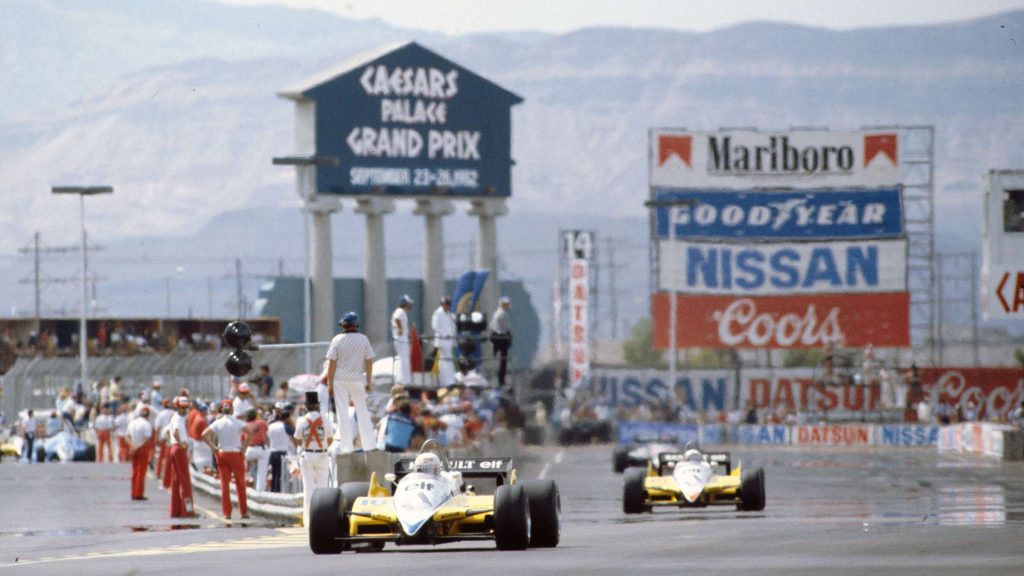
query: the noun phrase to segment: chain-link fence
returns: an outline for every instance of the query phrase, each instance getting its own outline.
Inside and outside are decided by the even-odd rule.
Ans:
[[[209,399],[226,396],[229,386],[229,377],[224,367],[228,350],[213,352],[174,352],[166,354],[150,354],[127,357],[121,356],[95,357],[89,358],[89,378],[92,383],[121,376],[121,393],[133,397],[143,390],[149,390],[153,381],[160,381],[165,395],[174,395],[182,387],[188,388],[193,395]],[[15,422],[18,411],[28,408],[40,409],[53,407],[61,389],[73,387],[80,374],[79,358],[72,357],[21,357],[2,379],[4,393],[0,400],[0,411],[8,422]],[[303,372],[305,352],[301,349],[260,351],[254,355],[256,365],[267,364],[271,369],[271,374],[279,381]],[[318,372],[325,350],[312,349],[313,370]],[[88,395],[93,391],[91,383],[84,392]]]

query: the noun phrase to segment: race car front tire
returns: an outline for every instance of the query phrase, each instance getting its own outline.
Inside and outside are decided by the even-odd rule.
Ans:
[[[528,547],[530,532],[530,509],[527,495],[522,485],[515,484],[499,486],[495,494],[494,503],[494,525],[496,545],[499,550],[523,550]]]
[[[761,467],[754,470],[744,470],[741,476],[740,497],[737,508],[742,511],[762,511],[765,507],[764,471]]]
[[[528,499],[531,524],[529,547],[556,547],[560,539],[560,495],[556,483],[549,479],[534,479],[521,482]]]
[[[624,473],[623,490],[623,511],[628,514],[642,513],[649,510],[645,505],[646,493],[644,486],[644,482],[648,471],[644,468],[634,467],[626,469]]]
[[[314,554],[340,554],[345,548],[344,543],[336,538],[347,535],[347,525],[344,512],[346,503],[342,490],[333,488],[317,488],[313,493],[310,506],[310,515],[309,537],[310,547]]]

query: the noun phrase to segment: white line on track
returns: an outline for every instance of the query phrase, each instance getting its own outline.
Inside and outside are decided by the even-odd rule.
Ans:
[[[541,471],[538,476],[539,479],[543,479],[546,477],[552,466],[552,462],[548,460],[544,465]],[[553,461],[555,464],[559,464],[562,462],[564,455],[564,450],[560,450],[554,455]]]

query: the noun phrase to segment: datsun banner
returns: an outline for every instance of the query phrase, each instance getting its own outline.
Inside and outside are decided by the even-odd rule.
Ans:
[[[679,348],[777,348],[822,347],[833,344],[860,348],[869,344],[880,347],[906,347],[910,345],[909,309],[911,295],[905,292],[867,294],[825,294],[757,297],[677,295],[676,343]],[[669,293],[658,293],[653,296],[654,346],[666,350],[669,342]]]
[[[896,188],[869,190],[809,191],[803,192],[753,191],[734,192],[655,189],[654,195],[659,207],[656,213],[656,232],[660,239],[679,238],[771,240],[818,239],[889,238],[901,237],[904,231],[900,189]]]
[[[731,130],[715,132],[695,132],[667,129],[652,129],[650,146],[650,187],[691,188],[748,189],[758,187],[874,187],[898,185],[902,178],[899,162],[899,141],[897,132],[886,130],[867,130],[847,132],[805,131],[762,132],[754,130]]]
[[[808,426],[793,426],[793,444],[801,445],[852,446],[874,446],[874,426],[870,425],[812,425]]]
[[[906,290],[907,248],[905,239],[844,242],[746,244],[737,245],[707,242],[663,241],[659,243],[659,289],[690,294],[783,295],[825,293],[902,292]]]

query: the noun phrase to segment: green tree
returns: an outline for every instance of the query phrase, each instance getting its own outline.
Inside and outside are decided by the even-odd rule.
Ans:
[[[641,318],[632,328],[630,337],[625,343],[623,349],[625,362],[628,366],[646,368],[665,369],[667,365],[664,359],[664,352],[653,348],[653,325],[650,318]]]

